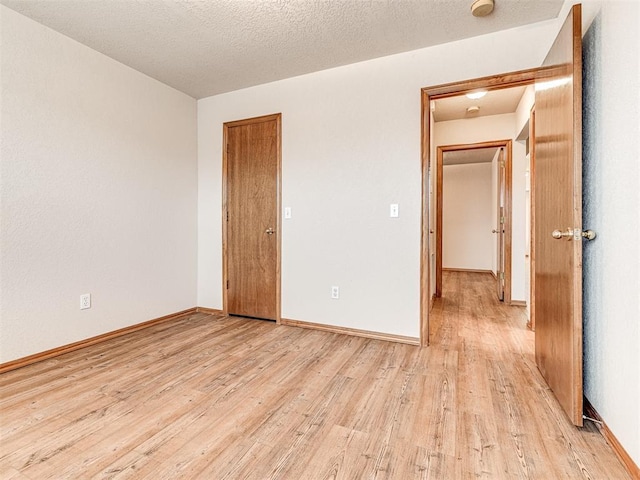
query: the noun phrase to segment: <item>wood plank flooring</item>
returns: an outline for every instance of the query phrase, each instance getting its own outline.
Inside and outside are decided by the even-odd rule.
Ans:
[[[469,478],[576,479],[628,479],[627,474],[593,424],[577,430],[570,424],[536,369],[533,356],[533,334],[525,328],[524,308],[503,306],[494,299],[494,286],[490,274],[445,272],[443,298],[437,301],[432,312],[432,346],[425,348],[230,317],[195,314],[0,375],[0,478],[5,479],[355,479],[465,479]]]

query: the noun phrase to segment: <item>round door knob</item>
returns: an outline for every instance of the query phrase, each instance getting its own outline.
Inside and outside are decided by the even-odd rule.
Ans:
[[[555,239],[559,239],[566,238],[567,240],[571,240],[573,236],[573,231],[571,228],[567,228],[564,232],[560,230],[554,230],[551,235]]]
[[[495,229],[493,229],[492,232],[492,233],[496,234],[494,233],[498,233],[499,232]]]
[[[271,228],[269,228],[264,232],[269,235],[273,235],[275,233],[273,228],[269,227]]]

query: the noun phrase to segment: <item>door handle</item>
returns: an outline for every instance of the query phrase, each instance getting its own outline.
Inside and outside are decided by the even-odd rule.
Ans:
[[[580,236],[588,240],[592,240],[596,238],[596,234],[593,230],[588,230],[580,232],[580,230],[576,229],[574,234],[574,229],[568,228],[563,232],[559,230],[554,230],[552,233],[552,237],[555,239],[567,238],[565,239],[570,240],[575,236],[576,240],[580,238]]]
[[[495,229],[492,229],[492,233],[494,233],[494,234],[499,232]]]
[[[264,232],[269,235],[273,235],[275,233],[273,228],[270,227]]]
[[[551,235],[555,239],[559,239],[566,238],[567,240],[571,240],[574,234],[573,229],[569,228],[567,228],[564,232],[560,230],[554,230]]]

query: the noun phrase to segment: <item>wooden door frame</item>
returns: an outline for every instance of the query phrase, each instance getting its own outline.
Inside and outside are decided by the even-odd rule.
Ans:
[[[541,67],[456,82],[428,87],[421,88],[421,165],[422,173],[421,177],[422,193],[421,244],[420,279],[420,344],[426,347],[429,343],[429,309],[431,301],[430,294],[430,263],[429,232],[430,228],[429,205],[430,168],[432,161],[431,128],[430,101],[463,94],[479,89],[486,90],[493,90],[531,85],[535,83],[536,78],[544,77],[549,68]]]
[[[276,324],[281,324],[281,206],[281,162],[281,123],[282,113],[273,114],[232,121],[223,123],[222,162],[222,265],[223,314],[228,316],[228,294],[226,286],[228,279],[228,233],[226,220],[228,211],[228,167],[227,162],[228,132],[229,128],[271,121],[276,121],[276,160],[277,164],[276,171],[276,244]]]
[[[452,151],[473,150],[487,148],[504,148],[506,154],[504,159],[505,163],[505,194],[504,221],[505,239],[503,251],[505,275],[504,282],[504,304],[511,305],[512,236],[512,139],[506,139],[466,144],[437,146],[436,181],[436,279],[436,297],[440,297],[442,293],[442,275],[443,267],[442,263],[443,251],[443,163],[444,153]]]

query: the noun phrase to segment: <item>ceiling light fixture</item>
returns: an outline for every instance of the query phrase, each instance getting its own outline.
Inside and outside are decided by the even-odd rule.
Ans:
[[[471,106],[467,108],[467,113],[470,114],[475,114],[479,113],[480,107],[478,106]]]
[[[494,7],[494,0],[475,0],[471,6],[471,11],[474,17],[484,17],[488,15],[493,11]]]
[[[477,91],[475,92],[467,93],[466,96],[467,98],[472,99],[479,99],[483,97],[487,94],[487,91]]]

